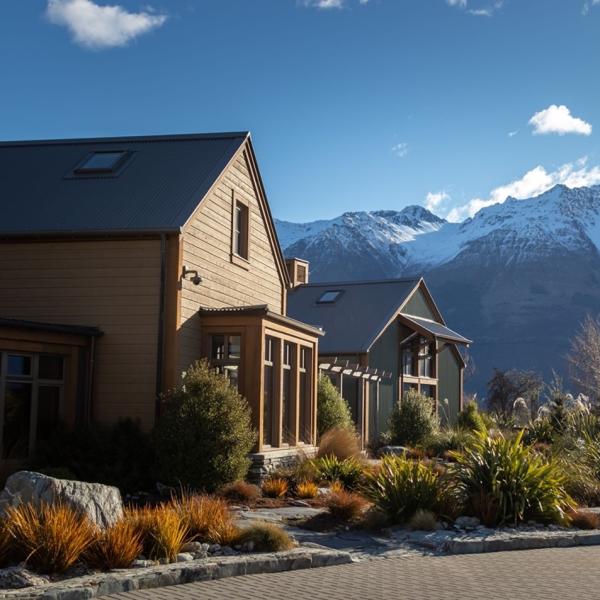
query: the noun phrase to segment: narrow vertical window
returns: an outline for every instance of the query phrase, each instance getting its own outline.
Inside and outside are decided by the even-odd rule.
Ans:
[[[299,374],[299,391],[300,395],[299,404],[300,441],[307,443],[312,443],[311,420],[312,391],[311,388],[311,366],[312,354],[310,349],[302,346],[300,349]]]
[[[264,378],[263,401],[263,445],[272,445],[274,437],[273,434],[273,407],[275,396],[275,367],[276,345],[276,340],[267,336],[265,340],[264,361]]]
[[[249,213],[248,206],[239,201],[236,201],[234,207],[233,232],[233,253],[245,259],[248,259],[248,241]]]
[[[282,376],[283,378],[282,421],[284,429],[283,434],[283,442],[292,445],[296,443],[296,420],[295,397],[295,391],[293,383],[294,379],[293,375],[294,371],[293,367],[295,360],[295,345],[285,341],[284,345],[283,372]]]
[[[219,373],[227,376],[233,386],[239,389],[239,370],[241,362],[241,335],[232,335],[216,334],[211,336],[211,364],[215,369]]]
[[[432,344],[428,343],[426,340],[422,339],[419,349],[418,358],[418,375],[421,377],[425,377],[429,378],[433,377],[433,357]]]

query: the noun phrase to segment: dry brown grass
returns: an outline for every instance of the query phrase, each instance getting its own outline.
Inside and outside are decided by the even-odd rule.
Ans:
[[[242,544],[248,542],[253,542],[254,546],[254,551],[263,552],[277,552],[291,549],[294,545],[293,541],[285,531],[273,523],[259,522],[251,525],[241,530],[235,543]]]
[[[261,491],[259,487],[239,479],[238,481],[223,486],[218,492],[220,496],[231,502],[249,502],[255,500],[260,497]]]
[[[591,530],[592,529],[600,529],[600,515],[592,512],[579,509],[569,511],[568,516],[572,527]]]
[[[358,494],[342,490],[335,493],[331,493],[327,498],[325,503],[331,514],[334,518],[344,521],[354,521],[362,516],[368,504],[365,498]]]
[[[204,543],[229,545],[238,534],[238,530],[234,525],[229,508],[225,500],[217,497],[197,495],[198,496],[184,496],[181,500],[174,501],[173,505],[187,525],[190,539]]]
[[[24,557],[28,565],[43,573],[62,573],[74,565],[93,542],[95,535],[95,530],[89,520],[64,503],[56,503],[51,505],[44,504],[38,507],[28,504],[7,508],[6,519],[8,533],[14,540],[15,550]]]
[[[189,539],[189,526],[187,520],[183,518],[180,512],[173,504],[169,503],[155,507],[147,507],[135,509],[129,509],[126,514],[126,519],[140,536],[142,540],[144,554],[153,559],[165,559],[169,561],[174,561],[184,543]]]
[[[284,479],[280,478],[271,478],[265,480],[262,484],[261,488],[264,495],[271,498],[279,498],[283,497],[287,494],[289,487],[288,481]]]
[[[319,448],[317,457],[334,456],[341,460],[349,458],[360,458],[361,452],[359,438],[355,431],[345,428],[334,428],[324,433],[319,440]]]
[[[345,491],[345,487],[344,487],[343,483],[338,480],[336,480],[331,483],[329,487],[331,493],[334,494]]]
[[[95,539],[86,552],[84,558],[87,565],[104,570],[129,568],[133,562],[143,551],[142,535],[131,521],[124,519],[103,531],[98,531]]]
[[[301,499],[312,499],[317,497],[318,493],[318,488],[317,484],[311,481],[304,481],[306,482],[301,482],[297,485],[296,492],[297,497]]]

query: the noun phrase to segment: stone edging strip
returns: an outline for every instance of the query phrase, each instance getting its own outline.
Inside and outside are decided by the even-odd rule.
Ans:
[[[585,531],[581,530],[570,531],[520,532],[519,533],[499,532],[487,535],[465,534],[458,536],[449,536],[445,539],[441,539],[434,534],[411,540],[420,546],[438,550],[444,553],[454,554],[486,553],[491,552],[577,546],[600,545],[600,530]]]
[[[73,600],[84,600],[111,594],[176,585],[250,574],[271,573],[346,564],[352,562],[350,555],[346,552],[325,549],[307,548],[299,548],[287,552],[203,559],[189,562],[133,569],[119,570],[74,578],[44,585],[16,590],[0,590],[0,599]]]

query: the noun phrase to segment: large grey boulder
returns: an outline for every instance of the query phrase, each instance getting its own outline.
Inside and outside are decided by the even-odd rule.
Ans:
[[[17,506],[23,503],[31,503],[38,506],[42,503],[50,504],[61,501],[72,507],[88,517],[91,522],[102,528],[109,527],[123,517],[123,502],[118,488],[101,484],[59,479],[47,476],[39,473],[26,471],[19,471],[8,478],[4,488],[0,494],[0,513],[10,506]]]

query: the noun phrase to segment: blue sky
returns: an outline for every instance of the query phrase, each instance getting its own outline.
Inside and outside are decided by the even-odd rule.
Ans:
[[[491,202],[502,201],[508,193],[523,198],[561,182],[571,186],[600,183],[600,0],[110,0],[3,0],[0,24],[0,136],[1,140],[242,130],[250,128],[273,211],[278,218],[300,221],[332,217],[349,210],[399,209],[410,204],[423,204],[456,221]]]

